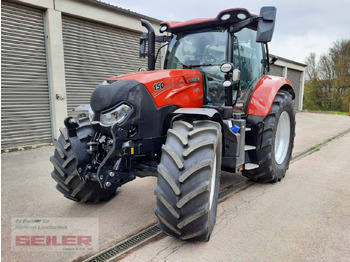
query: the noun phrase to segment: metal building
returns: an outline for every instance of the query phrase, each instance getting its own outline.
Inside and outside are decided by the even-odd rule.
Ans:
[[[2,148],[13,147],[19,145],[27,145],[45,143],[49,143],[52,139],[52,133],[50,115],[50,104],[48,82],[44,22],[42,10],[10,3],[2,1],[1,12],[1,25],[2,29],[1,36],[1,70],[2,74],[1,85],[1,93],[2,97],[1,110],[2,121],[1,126],[2,140],[1,138]]]
[[[277,76],[282,76],[288,79],[291,83],[295,91],[296,96],[294,102],[294,106],[296,111],[301,111],[303,102],[304,83],[305,79],[305,70],[307,66],[306,64],[299,63],[285,58],[279,57],[277,61],[271,66],[269,74]],[[275,55],[271,55],[272,58]]]
[[[1,110],[2,119],[1,128],[1,145],[3,149],[51,143],[53,138],[57,138],[64,119],[77,105],[89,103],[90,94],[99,82],[108,77],[121,74],[136,72],[138,68],[147,65],[147,60],[139,58],[139,41],[140,33],[145,30],[141,25],[140,18],[144,18],[150,21],[157,32],[159,27],[160,20],[146,16],[127,10],[93,0],[1,0],[1,24],[2,28],[1,41],[1,69],[2,73],[1,86],[2,101]],[[280,58],[272,68],[271,74],[287,76],[295,87],[298,96],[296,108],[301,111],[303,90],[303,65],[292,61]],[[161,57],[156,65],[160,68]]]
[[[122,74],[135,72],[141,67],[147,65],[147,59],[139,59],[139,41],[140,33],[145,30],[141,25],[140,18],[144,18],[150,21],[156,29],[159,28],[159,20],[110,5],[91,0],[20,0],[16,1],[2,0],[1,17],[2,33],[1,37],[2,45],[1,65],[2,75],[1,85],[2,101],[1,111],[2,117],[2,139],[1,143],[2,149],[27,146],[40,144],[51,143],[53,138],[58,136],[58,131],[64,119],[77,105],[89,103],[91,93],[100,81],[108,77]]]

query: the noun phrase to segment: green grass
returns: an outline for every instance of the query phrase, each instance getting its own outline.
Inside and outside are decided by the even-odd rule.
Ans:
[[[349,115],[349,112],[335,111],[319,111],[321,110],[317,111],[313,110],[307,110],[306,108],[307,111],[313,113],[311,112],[318,113],[323,113],[332,114],[345,115]]]
[[[323,112],[333,114],[348,115],[349,115],[349,112],[334,111],[320,111]]]

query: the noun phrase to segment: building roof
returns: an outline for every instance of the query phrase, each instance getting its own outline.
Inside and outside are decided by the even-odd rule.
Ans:
[[[274,56],[278,57],[278,60],[290,63],[303,67],[307,67],[307,64],[298,62],[294,60],[289,59],[273,54],[270,53],[269,56],[270,54],[270,58],[274,57]]]
[[[158,23],[162,22],[161,20],[151,17],[135,12],[128,9],[125,9],[108,3],[104,2],[101,0],[83,0],[86,2],[97,5],[101,7],[113,10],[129,15],[138,17],[151,21]]]

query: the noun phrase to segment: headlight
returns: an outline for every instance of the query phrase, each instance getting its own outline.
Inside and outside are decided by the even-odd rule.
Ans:
[[[89,115],[89,119],[91,123],[93,120],[94,115],[94,111],[92,109],[90,105],[88,111]]]
[[[221,65],[220,68],[221,72],[226,73],[227,73],[233,70],[233,64],[229,63],[225,63]]]
[[[100,121],[101,124],[107,126],[111,126],[116,123],[120,123],[124,121],[131,113],[132,112],[132,108],[128,105],[127,104],[123,104],[108,112],[101,114]]]

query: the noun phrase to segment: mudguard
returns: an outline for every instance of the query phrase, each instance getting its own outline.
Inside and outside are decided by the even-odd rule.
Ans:
[[[212,118],[217,114],[219,115],[218,111],[213,109],[207,108],[179,108],[173,112],[173,114],[177,114],[194,115],[202,115],[206,116],[210,118]]]
[[[277,93],[280,89],[288,91],[292,96],[293,100],[295,97],[295,93],[291,84],[289,80],[285,78],[276,76],[271,76],[267,75],[267,76],[262,77],[260,81],[255,89],[251,98],[250,103],[248,109],[248,115],[267,116],[271,109],[274,100]]]
[[[209,108],[179,108],[172,113],[175,115],[179,115],[194,116],[197,118],[200,117],[204,117],[208,119],[210,119],[219,123],[222,124],[222,119],[220,114],[217,110]],[[176,116],[173,119],[173,120],[177,118]]]

